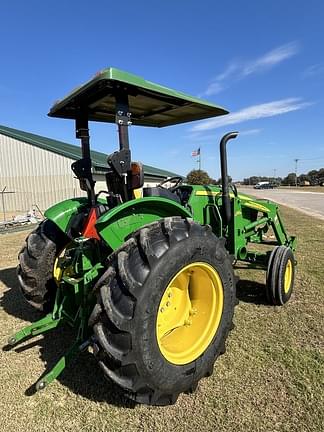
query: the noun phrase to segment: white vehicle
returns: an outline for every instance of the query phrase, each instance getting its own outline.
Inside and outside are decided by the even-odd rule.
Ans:
[[[263,182],[259,182],[253,187],[256,189],[272,189],[273,187],[273,186],[270,182],[266,181],[261,181]]]

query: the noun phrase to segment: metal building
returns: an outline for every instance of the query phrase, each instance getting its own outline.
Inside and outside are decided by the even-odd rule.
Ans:
[[[73,162],[81,157],[81,149],[77,146],[30,133],[6,127],[0,125],[0,189],[2,204],[7,212],[21,211],[25,212],[37,205],[42,211],[56,202],[69,198],[84,194],[80,189],[78,180],[74,178],[70,167]],[[104,175],[107,168],[107,155],[96,151],[91,151],[94,178],[96,182],[96,191],[107,189]],[[155,185],[165,179],[177,175],[171,172],[144,165],[144,176],[145,186]]]

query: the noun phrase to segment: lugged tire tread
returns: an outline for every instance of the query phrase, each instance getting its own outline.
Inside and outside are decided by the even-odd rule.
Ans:
[[[68,239],[62,231],[50,220],[44,220],[38,226],[26,239],[25,245],[23,246],[18,255],[19,263],[17,267],[17,274],[22,294],[29,304],[41,311],[47,312],[51,310],[55,299],[56,287],[53,277],[53,267],[55,258],[60,251],[67,243]]]
[[[125,244],[110,256],[107,263],[108,269],[96,284],[97,303],[88,323],[94,326],[94,332],[100,346],[98,356],[99,363],[106,377],[114,381],[126,391],[126,395],[137,402],[156,405],[166,405],[175,402],[180,392],[164,393],[147,383],[141,374],[137,356],[136,340],[132,339],[132,320],[116,303],[115,297],[111,296],[111,289],[116,289],[116,280],[120,286],[118,291],[133,300],[135,309],[137,302],[143,301],[141,289],[146,277],[145,272],[149,272],[159,259],[172,245],[192,236],[206,237],[212,235],[216,242],[216,250],[222,249],[219,257],[227,267],[233,293],[231,295],[231,303],[233,311],[236,302],[235,289],[236,284],[229,256],[224,247],[224,242],[213,235],[209,226],[202,226],[190,220],[177,217],[171,217],[148,225],[134,233]],[[129,334],[130,340],[130,346],[128,352],[117,350],[107,340],[107,332],[103,330],[102,322],[111,322],[115,329],[124,334]],[[188,368],[183,379],[188,381],[187,389],[180,391],[195,390],[201,377],[211,375],[213,370],[213,364],[203,372],[197,372],[197,368]],[[232,326],[232,316],[221,342],[214,353],[215,359],[225,351],[225,341]],[[135,249],[136,265],[132,266],[129,260],[129,253]],[[198,358],[195,364],[200,364]]]
[[[275,305],[279,305],[278,292],[279,273],[279,269],[283,254],[284,254],[285,248],[284,246],[279,246],[274,256],[273,261],[273,265],[271,277],[271,285],[272,289],[271,291],[273,298],[273,304]]]
[[[282,285],[286,263],[286,258],[289,254],[292,262],[293,268],[292,283],[291,288],[294,284],[295,266],[295,260],[291,249],[283,245],[274,248],[270,256],[267,269],[266,282],[266,293],[268,302],[273,305],[277,306],[281,306],[285,304],[289,299],[292,291],[292,288],[288,295],[283,294],[282,289]]]
[[[267,300],[270,304],[274,304],[275,300],[275,295],[272,288],[271,277],[272,279],[273,265],[273,261],[279,247],[280,246],[276,246],[272,251],[270,255],[267,267],[266,278],[266,296]]]

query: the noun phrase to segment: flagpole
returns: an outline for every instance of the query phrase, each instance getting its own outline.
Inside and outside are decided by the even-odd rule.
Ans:
[[[201,149],[200,147],[196,150],[192,151],[192,152],[191,156],[196,157],[196,161],[198,168],[199,172],[201,169]]]

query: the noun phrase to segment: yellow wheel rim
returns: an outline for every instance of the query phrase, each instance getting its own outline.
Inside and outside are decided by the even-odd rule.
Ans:
[[[53,271],[53,276],[55,281],[57,285],[59,285],[63,274],[63,270],[60,266],[60,258],[58,257],[55,259]]]
[[[291,286],[292,278],[292,264],[291,260],[288,260],[285,271],[284,278],[284,291],[286,295],[288,293]]]
[[[190,363],[199,357],[208,347],[215,335],[219,326],[222,314],[224,301],[223,294],[223,284],[217,271],[209,264],[202,262],[195,262],[184,267],[176,274],[168,285],[159,304],[156,323],[157,340],[160,351],[169,362],[180,365]]]
[[[62,258],[64,257],[65,252],[70,244],[68,246],[61,250],[61,251],[57,256],[54,263],[53,272],[53,277],[57,285],[59,285],[63,276],[63,273],[66,272],[67,274],[67,269],[64,269],[64,266],[62,265],[64,261]]]

